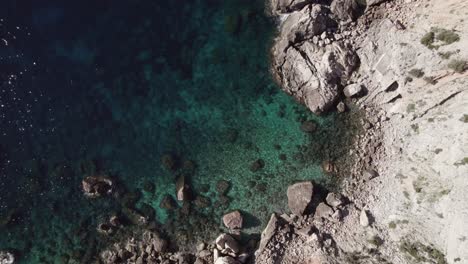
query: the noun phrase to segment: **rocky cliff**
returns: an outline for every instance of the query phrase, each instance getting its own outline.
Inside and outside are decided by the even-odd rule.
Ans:
[[[337,109],[344,112],[346,108],[356,107],[365,113],[362,122],[364,131],[356,140],[349,157],[355,161],[352,175],[344,175],[342,194],[345,202],[336,207],[326,201],[321,205],[315,205],[315,212],[302,215],[274,215],[263,239],[266,246],[257,253],[256,263],[468,263],[468,231],[463,223],[468,223],[467,182],[464,178],[468,172],[468,140],[467,131],[468,113],[467,64],[468,25],[465,19],[468,3],[461,0],[415,0],[373,1],[335,0],[330,3],[313,1],[270,1],[272,13],[280,18],[280,30],[273,49],[273,71],[283,89],[316,113]]]

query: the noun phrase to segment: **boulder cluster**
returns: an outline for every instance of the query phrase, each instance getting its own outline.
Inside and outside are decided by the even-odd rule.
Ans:
[[[352,26],[365,7],[360,5],[354,0],[333,0],[330,5],[316,3],[316,1],[271,0],[271,10],[273,15],[280,16],[283,20],[279,35],[272,50],[273,64],[273,71],[283,90],[294,97],[300,102],[304,104],[313,112],[320,113],[329,110],[343,94],[350,98],[364,92],[361,85],[351,83],[352,75],[359,65],[359,59],[353,47],[352,39],[356,33],[352,30]],[[341,104],[340,109],[344,111]]]

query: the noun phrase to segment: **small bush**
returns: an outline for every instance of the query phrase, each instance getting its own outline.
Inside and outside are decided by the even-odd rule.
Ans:
[[[408,73],[412,76],[418,78],[420,78],[424,76],[424,72],[420,69],[419,69],[413,68],[415,69],[411,69]]]
[[[452,55],[456,53],[457,52],[449,51],[447,52],[439,52],[438,55],[443,59],[449,59]]]
[[[435,79],[435,77],[431,76],[427,76],[422,79],[427,82],[429,84],[435,85],[437,82]]]
[[[416,105],[414,104],[408,104],[406,110],[407,113],[414,112],[416,108]]]
[[[431,49],[434,48],[433,43],[434,43],[435,33],[431,31],[431,32],[426,33],[422,38],[420,43]]]
[[[446,45],[451,44],[460,40],[460,39],[459,35],[452,30],[443,29],[439,29],[438,32],[437,36],[436,34],[436,39],[441,41],[445,42]]]
[[[468,66],[467,61],[463,60],[455,60],[457,59],[453,60],[448,63],[448,67],[458,73],[460,73],[464,72],[467,68]]]

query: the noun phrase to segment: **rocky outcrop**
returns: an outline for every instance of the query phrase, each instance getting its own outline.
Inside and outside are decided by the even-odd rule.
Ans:
[[[243,218],[241,213],[237,210],[235,211],[234,211],[224,215],[223,218],[223,222],[226,227],[230,229],[241,229],[243,225]]]
[[[15,257],[11,252],[5,251],[0,251],[0,264],[12,264],[16,263],[15,261]]]
[[[328,110],[336,101],[353,72],[360,63],[351,45],[341,34],[339,23],[326,5],[311,4],[298,11],[289,14],[283,23],[278,37],[272,50],[273,60],[272,70],[283,90],[305,105],[315,113],[320,113]]]
[[[291,212],[299,216],[304,214],[308,208],[312,200],[313,190],[313,184],[309,180],[304,182],[300,182],[292,185],[288,187],[287,191],[288,203],[289,208]]]
[[[115,188],[115,185],[113,181],[110,177],[106,176],[87,176],[89,177],[85,177],[82,181],[82,188],[85,196],[91,198],[96,198],[112,194]]]

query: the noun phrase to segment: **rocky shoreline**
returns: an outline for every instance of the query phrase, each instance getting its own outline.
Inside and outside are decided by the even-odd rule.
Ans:
[[[142,193],[124,191],[115,178],[100,172],[87,173],[81,184],[83,195],[91,200],[105,197],[122,207],[122,214],[111,215],[92,225],[103,238],[106,248],[98,253],[95,239],[86,239],[87,249],[76,258],[86,263],[193,263],[197,264],[290,263],[320,264],[329,263],[391,263],[395,264],[418,263],[468,263],[468,219],[467,188],[468,110],[468,49],[468,20],[463,19],[468,6],[464,0],[335,0],[331,1],[291,0],[271,0],[267,2],[271,15],[279,19],[279,31],[272,48],[271,71],[282,89],[317,115],[330,111],[358,113],[355,121],[361,128],[342,164],[325,161],[322,166],[324,172],[333,172],[342,180],[338,189],[324,192],[320,184],[310,181],[299,181],[289,186],[286,192],[277,195],[287,197],[289,212],[273,213],[261,235],[244,233],[247,215],[241,210],[230,211],[219,218],[224,230],[206,230],[218,235],[215,240],[201,241],[187,249],[177,248],[158,223],[149,216],[156,214],[151,206],[135,206]],[[174,197],[182,204],[176,216],[185,222],[190,209],[188,199],[202,209],[211,201],[204,196],[192,197],[191,186],[183,175],[176,175]],[[221,206],[230,187],[229,181],[218,181],[215,187]],[[13,264],[18,256],[15,251],[1,250],[0,264]],[[177,202],[168,194],[159,204],[164,210],[173,210]],[[170,154],[160,160],[166,170],[173,172],[176,163]],[[309,134],[316,129],[315,123],[304,121],[300,130]],[[250,171],[262,170],[266,162],[259,158],[251,164]],[[193,170],[194,164],[186,161],[183,170]],[[153,192],[155,185],[145,184],[144,189]],[[199,218],[194,225],[205,225]],[[72,258],[66,263],[80,263]]]
[[[280,18],[280,30],[272,49],[272,72],[282,89],[317,114],[333,110],[341,112],[352,110],[364,113],[359,120],[364,130],[357,136],[347,159],[353,165],[348,175],[344,175],[340,191],[317,197],[314,183],[307,181],[290,185],[287,194],[290,213],[273,213],[260,238],[242,235],[242,213],[232,212],[224,216],[223,221],[230,232],[221,234],[211,243],[201,242],[193,253],[166,252],[167,248],[162,248],[157,234],[145,232],[141,239],[131,240],[100,253],[103,263],[213,263],[217,264],[256,263],[437,263],[463,263],[468,260],[463,235],[438,231],[448,226],[452,229],[465,230],[460,226],[461,220],[453,228],[453,221],[434,211],[447,211],[452,200],[467,198],[459,191],[431,185],[431,181],[439,183],[440,167],[448,161],[434,160],[434,155],[426,149],[425,157],[416,165],[410,150],[417,150],[419,144],[430,144],[437,142],[436,137],[449,138],[459,142],[457,156],[452,155],[445,157],[451,160],[447,172],[452,178],[446,179],[451,184],[458,181],[462,171],[466,172],[464,158],[466,115],[452,111],[462,111],[466,103],[466,64],[459,72],[447,67],[442,54],[456,54],[467,59],[467,51],[455,48],[467,43],[468,31],[450,21],[437,21],[437,12],[457,14],[454,10],[440,9],[446,7],[441,1],[405,0],[373,1],[335,0],[331,2],[272,0],[269,4],[271,14]],[[420,40],[426,31],[434,30],[423,24],[440,23],[444,30],[458,36],[456,41],[446,42],[441,36],[438,44],[443,51],[436,52]],[[423,131],[422,127],[435,121],[454,122],[454,130],[444,131],[433,127]],[[450,214],[466,219],[466,204],[459,204],[461,210]],[[410,174],[428,166],[434,169],[421,180],[421,174]],[[424,78],[419,74],[415,78],[414,69],[423,68],[428,76]],[[450,0],[451,6],[468,7],[462,1]],[[443,105],[452,109],[446,114],[437,108]],[[425,96],[423,89],[430,84],[431,96]],[[414,124],[424,116],[424,125]],[[131,257],[123,261],[126,252],[132,252]],[[452,86],[448,91],[441,88],[443,84]],[[439,132],[433,136],[431,129]],[[331,165],[324,165],[325,172]],[[411,16],[417,12],[417,20]]]

